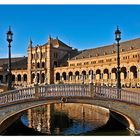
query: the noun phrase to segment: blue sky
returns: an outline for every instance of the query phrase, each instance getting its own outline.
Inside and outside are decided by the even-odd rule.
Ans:
[[[9,24],[12,28],[13,33],[12,52],[13,56],[22,56],[27,55],[27,51],[28,43],[31,36],[34,45],[38,45],[37,44],[41,45],[47,42],[48,35],[50,34],[54,39],[57,35],[60,40],[75,48],[81,49],[85,49],[97,47],[114,43],[114,32],[118,24],[122,32],[122,41],[136,38],[140,37],[140,5],[0,5],[0,57],[7,57],[8,50],[6,38],[6,34]]]

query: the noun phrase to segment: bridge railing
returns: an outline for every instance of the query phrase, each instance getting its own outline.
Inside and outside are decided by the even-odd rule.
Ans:
[[[0,95],[0,105],[3,104],[10,103],[23,100],[28,99],[35,98],[35,87],[29,87],[31,88],[26,88],[15,90],[8,91],[1,94]]]
[[[117,88],[113,88],[101,86],[94,86],[91,84],[87,85],[81,84],[59,84],[55,85],[51,84],[52,85],[45,85],[37,86],[26,88],[15,90],[5,92],[1,94],[0,95],[0,105],[5,105],[9,103],[12,103],[20,101],[24,101],[32,99],[36,99],[50,97],[72,97],[70,96],[77,97],[96,97],[101,98],[114,100],[118,100],[126,102],[138,104],[140,105],[140,94],[138,93],[127,91],[122,89],[118,90]]]
[[[0,95],[0,105],[1,105],[9,103],[13,103],[19,101],[23,101],[31,99],[37,99],[47,97],[59,97],[82,96],[90,96],[90,89],[89,85],[77,84],[63,84],[55,85],[51,84],[53,85],[46,85],[36,86],[28,88],[26,88],[15,90],[8,91],[1,94]]]
[[[138,104],[140,105],[140,93],[129,91],[122,89],[113,88],[101,86],[94,86],[94,96],[96,97],[108,99],[118,100],[131,103]]]
[[[55,85],[51,84],[53,85],[49,85],[41,86],[39,87],[39,91],[41,95],[39,96],[43,97],[62,96],[66,97],[69,96],[90,96],[90,89],[88,85],[76,84],[61,84]]]

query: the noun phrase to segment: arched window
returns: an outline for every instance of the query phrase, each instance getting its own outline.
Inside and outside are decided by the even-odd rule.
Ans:
[[[44,83],[45,78],[45,74],[43,72],[41,75],[41,82]]]
[[[132,77],[133,79],[137,78],[137,67],[136,66],[132,66],[130,67],[130,71],[133,75]]]
[[[26,81],[27,81],[27,74],[24,74],[23,76],[23,80]]]
[[[57,72],[56,75],[56,81],[59,81],[60,79],[60,73]]]
[[[42,68],[46,67],[45,66],[45,62],[42,62]]]
[[[40,68],[40,63],[38,61],[37,66],[37,68]]]
[[[63,72],[62,75],[63,79],[66,80],[66,72]]]
[[[104,79],[109,79],[109,70],[108,69],[104,69],[103,73],[104,71]]]
[[[123,78],[121,75],[121,79],[126,79],[127,77],[127,72],[126,67],[122,67],[121,70],[122,75],[123,73]]]
[[[18,74],[17,79],[19,81],[21,81],[21,76],[22,75]]]

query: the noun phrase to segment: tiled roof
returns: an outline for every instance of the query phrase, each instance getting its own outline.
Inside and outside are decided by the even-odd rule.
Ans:
[[[57,43],[60,47],[61,46],[71,48],[73,48],[69,46],[57,38],[55,39],[51,38],[51,42],[54,47]],[[42,46],[48,45],[48,42],[43,45]]]
[[[14,57],[14,60],[17,60],[15,61],[12,61],[11,67],[12,70],[17,69],[27,69],[27,59],[29,58],[25,57],[19,57],[21,58],[17,58],[15,59]],[[3,69],[6,70],[8,66],[8,63],[4,63],[6,64],[3,64]],[[13,60],[13,57],[12,59],[10,60]],[[7,60],[8,62],[8,59]]]
[[[3,65],[8,63],[8,58],[0,58],[0,66],[4,66]],[[18,57],[14,58],[11,58],[11,62],[15,62],[23,59],[26,57]]]
[[[115,53],[117,52],[117,49],[116,44],[112,44],[112,45],[105,46],[91,49],[89,49],[81,51],[82,52],[78,55],[72,58],[71,60],[86,58],[101,56]],[[120,52],[124,51],[123,52],[133,49],[137,49],[139,48],[140,50],[140,38],[136,38],[138,39],[135,39],[127,41],[120,43]]]

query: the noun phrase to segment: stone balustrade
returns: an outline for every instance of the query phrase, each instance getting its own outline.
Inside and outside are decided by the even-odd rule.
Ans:
[[[91,97],[108,99],[113,100],[119,100],[124,102],[128,102],[133,104],[137,104],[140,105],[140,94],[131,91],[127,91],[122,89],[118,90],[117,88],[114,88],[102,86],[96,86],[92,84],[87,84],[89,85],[83,84],[52,84],[50,85],[43,85],[26,88],[15,90],[8,91],[0,94],[0,106],[5,105],[22,101],[23,102],[27,100],[32,100],[50,97]]]

